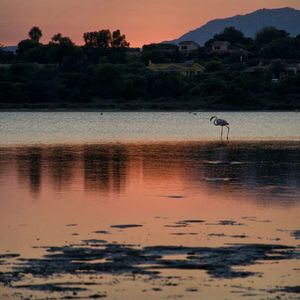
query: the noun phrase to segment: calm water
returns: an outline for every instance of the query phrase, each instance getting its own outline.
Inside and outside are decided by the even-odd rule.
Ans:
[[[159,141],[193,141],[218,139],[220,135],[220,128],[213,126],[208,119],[213,115],[224,118],[231,124],[231,139],[238,140],[300,140],[300,113],[296,112],[266,112],[262,113],[258,112],[242,113],[238,112],[210,113],[197,113],[197,115],[190,113],[109,113],[100,114],[95,112],[71,113],[60,112],[62,113],[0,113],[0,138],[1,144],[17,144],[40,143],[44,144],[61,143],[82,143]]]
[[[274,299],[299,299],[299,294],[288,291],[287,287],[299,286],[300,268],[299,241],[297,232],[300,228],[300,158],[299,113],[227,113],[217,114],[229,121],[232,130],[230,143],[219,143],[220,130],[209,123],[210,114],[166,113],[47,113],[1,113],[0,142],[0,299],[19,299],[30,296],[35,299],[72,297],[82,299],[97,295],[112,299]]]

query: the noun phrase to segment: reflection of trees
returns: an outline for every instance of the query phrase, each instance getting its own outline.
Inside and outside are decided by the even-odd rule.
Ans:
[[[114,145],[110,144],[67,147],[31,147],[17,148],[13,154],[6,155],[9,151],[0,152],[0,170],[3,177],[3,170],[9,170],[14,163],[15,156],[20,181],[28,185],[31,192],[36,195],[40,192],[42,179],[43,176],[48,176],[55,189],[67,189],[74,179],[75,173],[83,167],[83,172],[77,175],[79,180],[83,176],[84,187],[86,191],[100,192],[106,194],[123,192],[127,183],[129,174],[137,174],[133,172],[129,172],[129,168],[141,168],[144,180],[150,179],[154,183],[165,179],[172,182],[172,177],[181,178],[183,183],[188,187],[192,185],[200,188],[211,189],[213,193],[218,193],[230,195],[240,193],[251,193],[261,204],[264,200],[269,202],[283,200],[292,203],[300,191],[300,156],[299,147],[283,147],[259,143],[245,144],[234,144],[224,145],[208,143],[169,143],[167,144],[128,145]],[[232,180],[226,181],[218,180],[217,179],[227,178]]]
[[[86,146],[83,151],[84,169],[84,175],[85,189],[89,191],[101,191],[107,193],[111,190],[118,193],[124,188],[126,180],[127,173],[128,159],[128,154],[125,146],[117,145],[99,145],[95,146]]]
[[[67,189],[74,179],[76,173],[80,168],[81,162],[83,166],[84,185],[85,191],[95,191],[107,193],[112,192],[120,193],[124,188],[128,171],[128,154],[125,146],[117,145],[98,145],[94,146],[86,146],[82,149],[80,146],[70,147],[58,146],[60,147],[26,147],[17,149],[16,159],[20,183],[21,182],[28,184],[30,189],[34,194],[38,194],[41,188],[42,176],[48,176],[55,189],[60,190]],[[3,158],[0,162],[4,164],[12,163]]]
[[[192,160],[188,163],[186,175],[189,179],[195,182],[201,180],[207,187],[217,193],[237,193],[246,192],[253,193],[259,201],[281,201],[283,197],[286,199],[296,198],[299,193],[300,179],[300,155],[298,147],[279,148],[281,146],[276,146],[253,143],[255,144],[228,146],[218,146],[210,148],[199,148],[198,155],[194,157],[195,161]],[[226,181],[217,180],[226,178],[232,180]]]
[[[60,146],[62,147],[57,147],[51,148],[47,150],[44,159],[44,165],[47,165],[48,169],[49,176],[54,185],[55,188],[60,190],[65,188],[71,183],[74,176],[74,172],[76,169],[76,162],[77,158],[74,152],[71,148]]]
[[[96,147],[92,146],[86,146],[83,151],[84,169],[84,182],[85,190],[94,191],[98,191],[109,192],[110,178],[109,170],[110,160],[110,155],[109,148],[100,146]]]
[[[112,153],[112,160],[111,158],[112,166],[112,183],[113,191],[119,193],[125,187],[126,183],[126,179],[128,163],[128,155],[125,147],[120,145],[114,147]]]
[[[41,149],[37,147],[31,147],[29,148],[22,149],[22,151],[18,153],[16,158],[17,162],[19,177],[21,181],[29,184],[30,190],[35,196],[40,192],[42,177],[42,164],[41,160],[42,158]]]
[[[9,171],[10,165],[12,164],[13,160],[13,155],[11,155],[10,151],[5,150],[7,149],[1,149],[0,147],[0,177],[5,176]]]
[[[154,144],[150,145],[144,145],[135,150],[135,155],[139,155],[142,159],[143,165],[143,178],[148,179],[154,180],[167,179],[176,174],[181,172],[181,168],[185,163],[183,156],[185,152],[183,148],[177,145],[169,144]]]

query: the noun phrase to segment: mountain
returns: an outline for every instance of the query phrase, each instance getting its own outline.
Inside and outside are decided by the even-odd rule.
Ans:
[[[264,26],[273,26],[279,29],[283,29],[290,33],[291,37],[300,34],[300,11],[292,8],[288,8],[270,9],[261,9],[245,15],[238,15],[229,18],[212,20],[203,26],[187,33],[177,39],[167,42],[170,43],[178,43],[181,41],[195,41],[202,45],[216,34],[221,32],[225,27],[232,26],[243,32],[246,37],[254,37],[257,31],[261,30]]]
[[[2,49],[7,52],[11,52],[15,53],[18,47],[19,46],[4,46]]]

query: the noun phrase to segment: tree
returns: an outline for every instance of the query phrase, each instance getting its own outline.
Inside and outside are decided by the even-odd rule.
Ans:
[[[246,38],[242,32],[238,30],[234,27],[226,27],[221,33],[214,35],[214,37],[206,42],[205,45],[205,47],[211,47],[211,44],[216,41],[227,41],[231,43],[233,45],[241,44],[244,45],[249,45],[254,41],[250,38]]]
[[[60,67],[64,66],[64,67],[68,66],[71,67],[75,64],[83,59],[83,54],[82,49],[75,45],[72,40],[68,37],[64,37],[61,33],[57,33],[52,37],[51,41],[48,45],[48,55],[51,61],[59,64]]]
[[[219,78],[211,77],[204,80],[204,81],[199,84],[198,88],[202,95],[214,95],[214,96],[223,94],[226,90],[226,82]]]
[[[51,39],[51,42],[57,44],[58,42],[59,44],[62,38],[62,34],[60,33],[55,34]]]
[[[126,36],[121,34],[120,30],[115,30],[112,35],[111,46],[113,48],[128,48],[130,44],[130,43],[126,41]]]
[[[74,42],[68,37],[63,37],[61,33],[59,33],[55,34],[51,39],[51,42],[49,43],[60,45],[71,46],[75,46]]]
[[[25,39],[27,40],[23,40],[18,43],[17,54],[20,55],[24,54],[27,51],[36,47],[40,46],[40,45],[37,41],[29,39]]]
[[[107,29],[102,30],[93,32],[87,32],[83,34],[83,38],[85,43],[85,46],[88,47],[98,49],[119,48],[128,48],[130,44],[130,43],[126,41],[126,36],[123,34],[121,34],[120,30],[117,30],[112,33]]]
[[[211,72],[222,71],[224,68],[224,66],[222,62],[220,61],[212,60],[205,65],[205,69],[207,72]]]
[[[216,34],[214,37],[214,40],[223,41],[227,41],[231,43],[232,44],[243,43],[245,38],[243,33],[235,28],[236,27],[226,27],[220,34]]]
[[[293,38],[289,37],[287,38],[283,38],[275,40],[268,44],[263,47],[262,48],[260,52],[261,56],[268,59],[274,59],[278,58],[289,59],[299,59],[300,57],[300,40],[296,38]]]
[[[6,63],[10,62],[14,59],[15,55],[11,52],[7,51],[4,50],[4,45],[0,43],[0,62],[2,63]]]
[[[272,61],[269,68],[270,68],[270,70],[274,76],[275,78],[279,78],[281,73],[285,71],[286,71],[287,66],[286,61],[280,59],[276,59]]]
[[[186,90],[187,85],[186,84],[185,78],[178,74],[172,73],[168,73],[159,72],[155,73],[150,73],[148,76],[148,86],[149,92],[153,98],[164,97],[175,97],[182,96]]]
[[[123,93],[125,87],[124,84],[124,80],[122,72],[122,68],[118,65],[112,64],[105,64],[96,66],[91,69],[91,75],[89,76],[90,82],[89,82],[92,95],[97,97],[112,98],[120,97]]]
[[[271,43],[272,41],[277,40],[283,38],[287,38],[289,35],[289,33],[284,30],[280,30],[274,27],[270,26],[268,27],[264,27],[263,29],[256,33],[255,42],[256,44],[260,46]]]
[[[37,27],[32,27],[28,34],[29,38],[21,41],[18,44],[17,53],[18,55],[22,55],[26,52],[34,48],[41,46],[41,45],[39,42],[39,41],[42,36],[42,31]]]
[[[178,62],[187,58],[180,54],[178,46],[171,44],[165,44],[161,43],[159,44],[153,44],[145,45],[144,44],[142,54],[141,52],[142,59],[147,65],[150,61],[154,63],[167,63]]]
[[[107,30],[103,30],[92,32],[88,32],[84,33],[83,37],[85,44],[86,48],[87,47],[102,49],[106,49],[110,47],[111,46],[112,36],[110,30],[106,29]]]
[[[47,57],[47,51],[46,47],[42,45],[43,46],[39,46],[31,48],[22,53],[22,60],[27,61],[25,62],[40,63],[47,63],[48,58]]]
[[[40,28],[35,26],[36,27],[32,27],[28,34],[29,38],[34,41],[39,42],[39,40],[40,40],[42,36],[42,32]]]

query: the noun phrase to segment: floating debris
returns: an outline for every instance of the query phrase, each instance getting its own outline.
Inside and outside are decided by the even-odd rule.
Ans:
[[[270,291],[272,292],[279,292],[292,293],[299,294],[300,292],[300,286],[288,286],[283,288],[272,290]]]
[[[89,239],[87,240],[82,240],[82,242],[90,244],[104,244],[108,242],[105,240],[93,239]]]
[[[209,234],[208,235],[208,236],[219,237],[223,237],[227,236],[223,233],[211,233]]]
[[[223,220],[219,221],[218,225],[227,226],[240,226],[244,225],[244,224],[236,222],[237,221],[231,220]]]
[[[179,195],[169,195],[165,196],[162,196],[166,198],[177,199],[181,199],[185,198],[185,196]]]
[[[198,233],[192,233],[194,232],[190,233],[169,233],[172,235],[176,235],[180,236],[187,235],[198,235]]]
[[[198,292],[198,288],[186,288],[186,292]]]
[[[83,288],[74,286],[67,286],[70,285],[75,285],[72,283],[47,283],[45,284],[36,284],[20,285],[16,285],[12,287],[14,288],[23,289],[27,289],[39,291],[59,292],[78,292],[87,291],[87,288]],[[81,285],[81,283],[76,283],[76,285]]]
[[[238,238],[247,238],[248,236],[243,234],[239,235],[226,235],[223,233],[210,233],[212,234],[208,234],[208,236],[219,237],[223,237]]]
[[[92,233],[101,234],[110,234],[110,232],[105,230],[98,230],[100,231],[95,231]]]
[[[300,230],[296,230],[292,232],[292,236],[294,236],[294,238],[298,240],[299,238],[300,240]]]
[[[232,178],[228,178],[230,177],[226,178],[214,177],[207,178],[209,177],[203,179],[207,180],[205,181],[221,182],[230,181],[234,179]]]
[[[203,223],[207,221],[201,220],[183,220],[175,223],[178,224],[182,224],[197,223]]]
[[[186,223],[183,224],[179,223],[181,224],[169,225],[164,225],[164,227],[175,228],[183,228],[188,226],[188,224]]]
[[[6,253],[4,254],[0,254],[0,259],[6,259],[19,257],[21,255],[14,253]]]
[[[132,228],[143,227],[143,225],[135,224],[123,224],[119,225],[112,225],[109,227],[113,228],[117,228],[121,229]]]
[[[59,247],[51,247],[47,249],[47,252],[42,259],[22,259],[19,265],[15,265],[13,273],[1,273],[0,282],[6,282],[7,284],[20,280],[19,274],[29,274],[33,276],[42,277],[46,278],[53,275],[68,274],[97,274],[101,273],[118,274],[141,274],[154,276],[160,273],[160,269],[193,269],[206,270],[209,275],[215,278],[230,278],[245,277],[255,275],[255,273],[241,270],[237,270],[233,267],[251,265],[257,261],[274,260],[299,259],[300,255],[296,248],[290,246],[261,244],[240,244],[217,248],[203,247],[163,246],[157,246],[141,247],[123,244],[103,244],[101,248],[67,246]],[[186,259],[180,260],[175,258],[179,255],[186,255]],[[174,256],[174,259],[163,259],[164,256]],[[151,264],[151,268],[147,267]],[[95,263],[92,261],[99,261]]]

